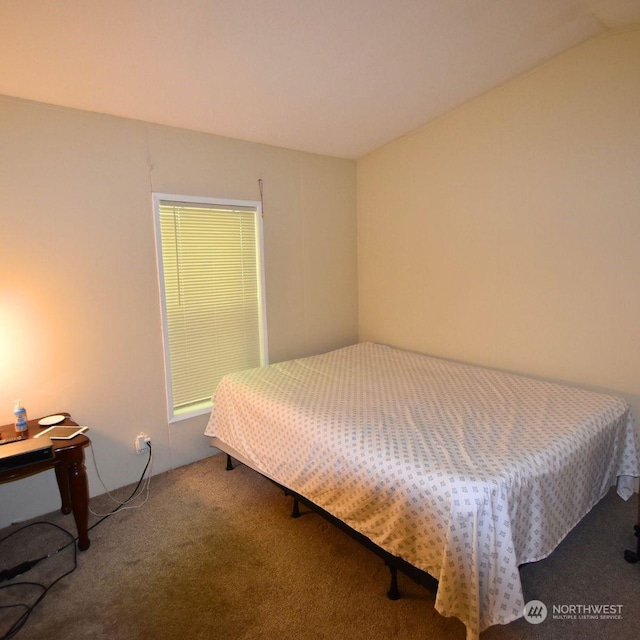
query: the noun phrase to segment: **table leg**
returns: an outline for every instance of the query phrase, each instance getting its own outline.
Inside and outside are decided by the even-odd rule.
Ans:
[[[55,472],[61,498],[61,510],[64,515],[68,514],[72,511],[69,481],[69,465],[66,459],[62,459],[55,465]]]
[[[90,544],[88,532],[89,496],[88,481],[86,473],[86,468],[84,464],[84,453],[83,448],[79,447],[69,451],[69,458],[68,479],[71,501],[71,505],[78,533],[78,548],[83,551],[89,548]]]

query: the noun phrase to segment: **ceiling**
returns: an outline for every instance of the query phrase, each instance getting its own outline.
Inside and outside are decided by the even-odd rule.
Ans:
[[[283,147],[355,159],[425,124],[440,115],[593,36],[640,22],[640,0],[58,0],[0,0],[0,94],[158,123]]]

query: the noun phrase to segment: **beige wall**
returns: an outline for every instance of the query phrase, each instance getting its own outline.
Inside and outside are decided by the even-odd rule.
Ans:
[[[358,162],[358,222],[360,339],[378,341],[450,358],[611,391],[628,397],[640,419],[640,29],[635,29],[592,40],[444,116],[432,124],[365,157]]]
[[[358,161],[358,281],[356,277],[355,165],[351,162],[0,97],[0,423],[10,422],[13,398],[22,397],[32,417],[64,409],[89,426],[101,474],[110,488],[136,480],[145,462],[133,453],[133,438],[141,429],[151,434],[156,454],[155,473],[209,455],[202,417],[169,426],[166,421],[162,346],[150,192],[156,191],[257,200],[257,178],[264,178],[266,278],[270,357],[276,361],[337,347],[357,340],[358,288],[361,337],[462,360],[613,391],[629,398],[640,417],[640,57],[640,33],[637,29],[593,40],[443,117],[431,125]],[[52,472],[0,487],[0,526],[59,507]],[[90,457],[88,463],[92,494],[101,493]]]
[[[151,191],[259,200],[258,177],[264,179],[265,219],[264,224],[267,312],[271,362],[346,345],[357,340],[357,315],[355,163],[197,133],[0,97],[0,425],[12,421],[13,399],[22,398],[31,418],[66,409],[81,423],[89,425],[100,472],[109,488],[121,486],[138,478],[146,460],[134,454],[133,439],[141,429],[153,436],[156,473],[211,454],[204,432],[206,416],[168,426],[167,417]],[[52,471],[23,481],[0,486],[0,525],[59,508]],[[102,493],[90,455],[87,464],[92,494]]]

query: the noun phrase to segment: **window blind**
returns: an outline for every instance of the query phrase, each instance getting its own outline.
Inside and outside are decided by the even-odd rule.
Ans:
[[[174,414],[187,411],[204,402],[208,402],[218,383],[225,374],[242,369],[257,367],[263,365],[261,284],[258,217],[256,207],[230,206],[160,200],[158,206],[165,312],[165,339],[168,343],[171,399]]]

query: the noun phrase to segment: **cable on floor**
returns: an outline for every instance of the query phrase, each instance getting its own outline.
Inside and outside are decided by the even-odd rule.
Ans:
[[[44,525],[53,527],[61,531],[70,538],[70,542],[50,553],[37,559],[21,563],[10,569],[0,572],[9,580],[29,570],[41,561],[56,555],[73,544],[72,566],[69,570],[61,574],[49,586],[37,582],[23,581],[14,582],[4,585],[0,585],[0,592],[17,587],[34,587],[40,589],[40,593],[33,604],[20,603],[5,605],[0,605],[0,609],[21,609],[22,613],[2,636],[0,636],[0,640],[8,640],[16,635],[24,626],[33,612],[54,585],[77,569],[77,539],[68,531],[59,525],[49,522],[43,521],[28,524],[14,531],[0,539],[0,545],[11,537],[31,527]]]
[[[42,591],[33,604],[18,603],[7,605],[0,604],[0,609],[23,609],[22,613],[4,634],[0,636],[0,640],[10,640],[21,630],[38,604],[42,601],[52,587],[64,578],[77,569],[78,537],[57,524],[45,521],[38,521],[22,526],[0,539],[0,545],[13,536],[31,527],[45,525],[53,527],[61,531],[70,538],[70,541],[47,555],[20,563],[11,568],[0,571],[0,583],[22,575],[43,561],[56,555],[68,547],[73,545],[73,564],[72,568],[59,576],[48,586],[36,582],[20,581],[0,586],[0,592],[19,586],[36,587]],[[101,518],[87,529],[92,530],[109,517],[122,509],[139,508],[148,500],[149,496],[153,454],[151,443],[147,443],[149,448],[149,456],[139,480],[130,496],[124,501],[114,500],[119,503],[116,508],[105,514],[96,514],[90,510],[92,514]],[[142,504],[134,505],[127,504],[136,499],[146,491],[146,495]],[[145,478],[148,470],[150,474]]]

